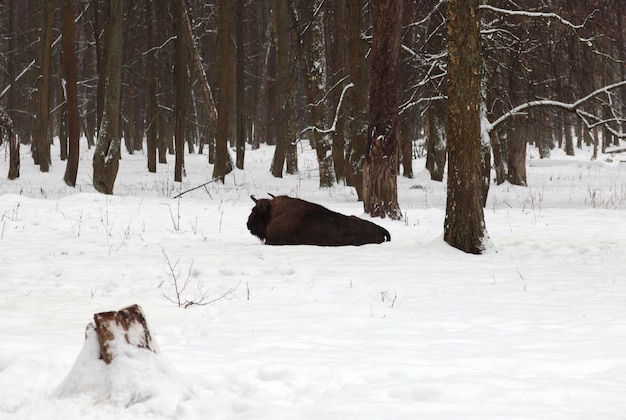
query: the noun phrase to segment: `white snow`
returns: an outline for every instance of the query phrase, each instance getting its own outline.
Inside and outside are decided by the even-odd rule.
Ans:
[[[300,143],[300,175],[274,179],[269,172],[273,148],[247,151],[246,169],[227,176],[225,185],[214,183],[175,199],[169,197],[210,180],[212,169],[204,156],[185,156],[187,176],[182,184],[173,182],[173,156],[152,175],[147,172],[144,154],[123,155],[113,197],[97,194],[90,184],[92,152],[83,147],[77,188],[66,187],[62,180],[65,167],[55,147],[51,172],[43,175],[32,163],[27,147],[22,148],[21,178],[12,182],[0,177],[0,419],[342,419],[618,419],[626,414],[626,165],[607,155],[592,163],[586,150],[573,159],[553,150],[549,160],[540,160],[529,151],[528,187],[492,186],[485,217],[492,248],[485,256],[466,255],[446,245],[442,240],[446,184],[430,181],[422,160],[415,161],[416,179],[399,179],[399,197],[404,221],[373,220],[391,231],[391,243],[341,248],[264,246],[245,229],[252,203],[248,195],[287,194],[314,201],[341,212],[366,217],[352,188],[342,186],[319,190],[315,154]],[[120,309],[134,303],[141,304],[160,352],[132,349],[108,366],[97,358],[97,342],[84,332],[94,313]],[[212,304],[178,308],[174,281],[186,285],[181,299]],[[0,163],[0,175],[8,172],[8,155]]]

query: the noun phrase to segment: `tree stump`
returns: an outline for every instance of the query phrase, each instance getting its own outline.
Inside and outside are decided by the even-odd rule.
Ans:
[[[94,317],[95,324],[93,327],[97,335],[100,347],[100,356],[108,365],[116,355],[116,351],[120,346],[129,345],[145,349],[157,353],[156,345],[154,344],[142,310],[139,305],[134,304],[119,311],[104,312],[95,314]]]

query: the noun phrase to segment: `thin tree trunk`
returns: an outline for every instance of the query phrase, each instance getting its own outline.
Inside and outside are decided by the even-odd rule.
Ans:
[[[66,79],[65,89],[66,101],[67,128],[69,140],[69,150],[64,179],[65,183],[70,186],[75,187],[79,162],[80,145],[79,142],[80,133],[78,107],[77,78],[77,73],[75,52],[74,15],[73,0],[64,0],[63,5],[63,47],[64,67]]]
[[[20,176],[20,144],[17,137],[12,129],[8,129],[9,149],[9,166],[8,179],[13,180]]]
[[[233,81],[233,72],[231,56],[230,40],[232,33],[232,17],[230,0],[219,0],[219,7],[218,50],[220,62],[218,96],[218,104],[217,125],[215,159],[213,170],[213,179],[219,179],[223,184],[226,174],[231,172],[233,167],[231,158],[228,151],[229,131],[229,127],[232,95],[230,87]]]
[[[147,161],[148,171],[155,174],[157,169],[158,119],[158,105],[157,90],[156,69],[157,65],[156,36],[156,19],[155,0],[145,0],[146,11],[148,47],[146,59],[147,87],[147,107],[146,116],[147,128],[146,135]]]
[[[183,20],[185,16],[183,11],[179,9],[185,7],[184,1],[180,0],[173,3],[173,11],[175,26],[174,34],[176,34],[175,47],[175,64],[174,68],[175,90],[175,106],[174,110],[175,122],[175,155],[174,182],[182,182],[184,170],[185,120],[187,97],[187,56],[184,43],[183,28],[186,24]]]
[[[243,170],[244,166],[246,139],[245,110],[244,95],[244,27],[243,16],[244,0],[237,0],[235,7],[236,47],[236,109],[237,125],[236,146],[236,167]]]
[[[339,80],[343,79],[347,72],[346,64],[346,13],[347,9],[346,4],[346,0],[335,0],[333,6],[332,14],[334,19],[331,28],[333,40],[328,62],[330,71],[334,76],[334,80]],[[332,134],[332,152],[335,177],[337,182],[344,181],[346,177],[345,172],[346,167],[345,154],[345,105],[343,108],[336,111],[339,112],[336,129]],[[339,107],[342,92],[338,87],[331,93],[332,103]]]
[[[218,114],[209,82],[204,70],[203,61],[194,38],[188,13],[184,0],[175,0],[179,5],[179,11],[181,14],[181,32],[184,38],[184,44],[191,59],[191,63],[195,74],[199,82],[200,90],[202,94],[205,113],[209,120],[210,124],[217,125],[217,120]],[[220,19],[222,19],[221,12],[222,8],[220,6]]]
[[[348,28],[347,55],[350,80],[354,85],[350,92],[350,109],[352,118],[349,124],[349,142],[347,149],[346,183],[355,188],[359,200],[364,200],[363,187],[363,161],[367,152],[368,128],[369,69],[366,52],[368,48],[361,36],[363,18],[362,13],[363,1],[347,1]]]
[[[52,24],[54,12],[53,1],[49,0],[40,0],[41,26],[40,53],[41,75],[41,80],[39,86],[39,108],[38,117],[39,121],[36,142],[34,146],[33,155],[36,164],[39,164],[41,172],[48,172],[50,163],[50,151],[48,139],[48,134],[50,122],[50,88],[51,66],[51,50]]]
[[[426,112],[426,123],[428,128],[426,135],[426,168],[429,172],[432,180],[439,181],[443,181],[446,158],[446,130],[445,123],[446,113],[445,104],[441,101],[433,101],[430,105]]]
[[[325,11],[322,0],[315,0],[306,4],[305,21],[310,22],[304,36],[295,40],[303,46],[302,51],[299,55],[300,67],[302,72],[308,104],[310,128],[308,132],[311,145],[316,151],[318,166],[320,188],[331,187],[335,182],[333,166],[333,156],[331,152],[333,132],[324,131],[324,127],[330,123],[327,84],[328,73],[326,55],[326,42],[324,29]],[[293,21],[297,23],[295,16]]]
[[[276,51],[276,79],[277,101],[278,109],[276,127],[276,146],[271,167],[271,172],[274,177],[282,177],[289,146],[293,139],[289,138],[289,113],[291,110],[286,108],[290,102],[290,78],[295,76],[291,74],[290,57],[290,21],[289,2],[286,0],[273,0],[273,7],[272,11],[274,20],[274,27]]]

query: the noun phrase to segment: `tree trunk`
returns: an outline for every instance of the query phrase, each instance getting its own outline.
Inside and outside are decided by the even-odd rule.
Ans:
[[[243,19],[244,4],[244,0],[237,0],[235,7],[236,45],[236,115],[237,121],[236,125],[237,129],[236,142],[236,167],[239,169],[244,169],[244,165],[246,144],[245,105],[244,98],[245,91],[244,66],[244,23]]]
[[[230,87],[234,81],[234,74],[232,66],[230,41],[232,33],[232,13],[230,0],[219,0],[219,7],[218,51],[220,64],[219,75],[218,97],[217,106],[218,106],[215,160],[213,171],[213,178],[218,179],[223,183],[226,175],[232,171],[233,167],[232,161],[228,151],[229,135],[229,127],[231,107],[231,100],[232,96]]]
[[[39,165],[41,172],[48,172],[50,163],[50,151],[48,139],[48,135],[50,122],[50,88],[51,66],[51,49],[52,27],[54,11],[54,5],[52,0],[40,0],[40,31],[41,31],[39,60],[41,68],[41,80],[39,84],[39,98],[38,127],[36,141],[34,145],[33,156],[35,163]]]
[[[526,137],[523,129],[518,126],[521,124],[516,124],[516,126],[509,130],[507,138],[508,151],[507,156],[508,176],[508,180],[511,184],[521,186],[526,186]]]
[[[347,149],[346,183],[355,188],[359,200],[364,200],[363,185],[363,161],[367,152],[368,130],[368,117],[369,69],[367,64],[368,60],[368,46],[361,37],[362,22],[363,1],[352,0],[347,2],[348,26],[347,56],[350,81],[354,86],[350,92],[350,106],[351,120],[349,124],[349,142]]]
[[[8,179],[13,180],[19,177],[20,173],[20,144],[13,130],[14,126],[14,123],[6,112],[0,109],[0,143],[2,143],[2,138],[4,137],[8,143],[9,149],[9,164]]]
[[[565,145],[565,149],[566,155],[570,156],[574,156],[574,145],[572,131],[572,124],[570,124],[570,118],[564,114],[563,119]]]
[[[184,0],[175,0],[179,5],[179,11],[181,14],[181,21],[182,26],[180,29],[184,39],[184,43],[187,49],[194,72],[198,80],[203,99],[203,104],[205,112],[210,124],[215,127],[217,123],[218,114],[212,92],[206,74],[204,70],[203,61],[193,35],[191,24]],[[221,21],[227,17],[221,16],[225,13],[220,12],[225,9],[220,7],[219,17]],[[211,163],[212,156],[209,152],[209,162]],[[220,1],[220,5],[223,3],[228,5],[228,2]],[[229,19],[232,14],[227,13]],[[222,30],[220,23],[220,31]],[[231,161],[229,156],[228,161]]]
[[[449,0],[448,29],[448,102],[447,125],[448,151],[448,173],[446,215],[444,225],[444,240],[452,246],[468,253],[481,254],[486,248],[486,231],[482,204],[483,188],[481,165],[480,92],[481,81],[480,72],[481,61],[479,44],[480,40],[480,19],[478,13],[478,0]]]
[[[288,108],[291,102],[291,88],[292,84],[290,79],[294,76],[291,71],[290,58],[290,43],[291,38],[290,27],[290,17],[289,4],[292,2],[285,0],[273,0],[273,6],[272,10],[274,21],[274,32],[276,49],[275,53],[276,61],[276,96],[278,111],[276,115],[276,146],[271,167],[271,172],[274,177],[282,178],[286,158],[291,144],[295,139],[289,138],[289,114],[293,110]]]
[[[320,188],[331,187],[335,182],[333,164],[333,156],[331,152],[333,133],[324,129],[330,123],[329,102],[327,98],[328,79],[326,53],[326,40],[324,28],[324,24],[326,13],[321,0],[316,0],[311,2],[307,2],[303,21],[309,25],[302,38],[296,40],[303,46],[303,50],[299,55],[300,66],[307,96],[310,127],[309,133],[311,146],[316,150],[318,166]],[[294,23],[299,23],[295,17]]]
[[[339,81],[343,79],[347,73],[345,52],[347,40],[346,39],[346,0],[335,0],[333,3],[333,8],[332,12],[333,20],[331,25],[332,45],[329,55],[329,74],[334,75],[333,80]],[[336,129],[332,134],[332,156],[336,182],[345,181],[345,167],[346,163],[345,158],[345,118],[346,114],[344,101],[341,109],[337,109],[338,115]],[[331,93],[332,103],[339,107],[342,90],[338,87]],[[334,86],[336,82],[331,84]]]
[[[79,162],[80,133],[78,107],[77,78],[77,73],[75,51],[74,16],[73,0],[64,0],[63,5],[63,47],[64,67],[66,79],[65,91],[66,97],[66,104],[67,128],[69,140],[69,148],[64,180],[67,185],[74,187],[76,183],[77,174]]]
[[[187,98],[187,65],[188,57],[186,53],[183,32],[184,20],[184,12],[179,9],[185,7],[184,1],[178,0],[173,2],[173,13],[175,25],[174,33],[176,34],[175,47],[175,64],[174,68],[175,88],[175,106],[174,110],[175,122],[175,157],[174,182],[182,182],[184,170],[185,121]]]
[[[122,0],[111,0],[108,24],[109,33],[106,47],[105,70],[106,75],[104,108],[93,159],[93,185],[96,190],[105,194],[112,194],[119,166],[121,142],[119,135],[120,93],[122,46],[121,32],[123,15]]]
[[[9,153],[9,166],[8,179],[13,180],[20,176],[20,144],[15,134],[12,129],[8,129]]]
[[[398,145],[398,137],[399,54],[402,37],[402,16],[403,0],[381,0],[374,3],[374,22],[372,52],[372,73],[370,83],[370,94],[368,140],[368,149],[364,163],[363,176],[364,208],[366,212],[375,217],[389,217],[395,220],[400,220],[402,216],[397,197]]]
[[[146,10],[146,23],[147,27],[148,51],[146,55],[147,91],[147,103],[146,118],[147,126],[146,137],[147,161],[148,171],[152,173],[156,173],[157,168],[157,151],[158,107],[157,90],[156,69],[157,65],[156,36],[156,19],[155,0],[146,0],[145,4]]]
[[[445,124],[446,113],[445,104],[441,101],[433,101],[430,105],[426,112],[426,123],[428,127],[426,135],[426,168],[429,172],[431,176],[431,180],[438,181],[443,181],[444,172],[446,160],[446,129]]]
[[[15,7],[16,0],[8,0],[8,30],[9,36],[7,36],[8,40],[8,52],[5,52],[7,59],[7,73],[8,81],[10,84],[7,94],[6,108],[10,112],[4,116],[8,121],[12,121],[11,116],[12,112],[10,110],[18,109],[17,98],[16,75],[16,68],[17,52],[16,48],[17,42],[15,34],[17,22]],[[8,133],[9,127],[0,125],[0,134],[3,129]],[[10,134],[5,137],[10,143]],[[3,141],[0,135],[0,145]],[[14,179],[9,175],[9,179]]]
[[[500,185],[506,181],[506,168],[504,163],[503,154],[504,156],[503,148],[503,144],[506,144],[507,140],[504,134],[507,130],[502,128],[503,129],[498,129],[489,133],[491,142],[491,146],[493,154],[493,161],[494,169],[496,177],[496,184]]]

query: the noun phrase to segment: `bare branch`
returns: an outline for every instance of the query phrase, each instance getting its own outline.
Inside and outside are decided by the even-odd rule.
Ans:
[[[539,100],[531,101],[518,105],[502,115],[493,122],[483,121],[484,126],[483,131],[490,132],[502,123],[509,118],[519,114],[523,111],[538,107],[556,107],[570,112],[574,112],[582,118],[588,128],[594,126],[588,120],[594,120],[595,126],[603,124],[609,128],[613,134],[619,137],[625,137],[625,133],[620,133],[608,126],[608,122],[619,122],[620,120],[615,118],[609,119],[602,119],[593,114],[587,112],[579,109],[583,104],[603,93],[609,94],[611,90],[624,86],[626,86],[626,80],[624,80],[613,84],[605,86],[596,90],[572,103],[568,103],[552,100]]]
[[[343,89],[336,109],[334,118],[333,123],[331,127],[327,129],[321,129],[317,127],[313,126],[307,127],[301,131],[301,135],[302,134],[310,130],[316,131],[323,134],[331,133],[336,131],[336,127],[339,116],[339,113],[344,99],[345,93],[348,89],[354,87],[354,83],[348,83]]]
[[[485,10],[489,10],[497,13],[518,16],[545,18],[555,19],[563,24],[572,28],[573,29],[582,29],[588,20],[593,14],[589,16],[584,20],[582,24],[576,25],[561,16],[556,13],[550,12],[541,12],[523,11],[504,9],[484,4],[479,6],[480,9]]]

